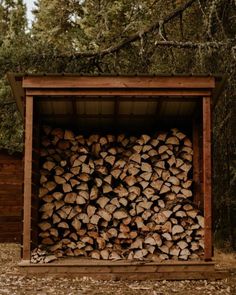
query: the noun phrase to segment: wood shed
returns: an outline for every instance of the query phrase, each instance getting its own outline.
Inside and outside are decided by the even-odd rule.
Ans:
[[[105,278],[163,278],[167,279],[217,277],[212,260],[213,253],[212,230],[211,137],[211,117],[212,107],[222,86],[220,77],[203,76],[85,76],[68,74],[64,75],[47,74],[29,75],[9,74],[8,77],[19,109],[25,121],[24,194],[23,241],[22,261],[21,266],[32,272],[74,272],[80,275],[90,275]],[[35,263],[35,250],[41,244],[56,251],[61,258],[49,263]],[[121,172],[122,177],[113,173],[117,163],[115,158],[116,152],[127,169]],[[89,192],[83,194],[83,203],[74,188],[84,186]],[[82,168],[76,166],[75,161],[81,165],[81,155],[87,161]],[[115,215],[114,197],[120,203]],[[57,168],[61,164],[56,177],[49,174]],[[176,165],[177,157],[180,153],[184,157]],[[138,187],[139,192],[135,197],[133,186]],[[59,182],[46,181],[52,176]],[[95,214],[98,218],[95,223],[91,221]],[[60,222],[51,218],[59,215]],[[134,203],[139,205],[139,209],[132,207]],[[145,202],[145,206],[140,210],[141,202]],[[183,147],[176,146],[183,140]],[[176,174],[181,175],[180,181],[176,178]],[[55,190],[59,199],[55,201]],[[71,167],[66,166],[69,158]],[[163,230],[165,224],[170,230]],[[197,238],[192,238],[197,231]],[[106,162],[105,168],[100,164]],[[105,178],[105,189],[102,184]],[[100,195],[100,184],[103,189]],[[136,145],[144,145],[141,149]],[[194,219],[199,221],[196,226]],[[87,147],[81,147],[86,142]],[[121,194],[120,189],[126,193]],[[126,145],[131,147],[127,150]]]

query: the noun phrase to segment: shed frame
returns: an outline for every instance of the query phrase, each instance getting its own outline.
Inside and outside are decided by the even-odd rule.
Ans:
[[[204,236],[205,249],[204,254],[204,258],[205,262],[212,260],[213,252],[212,227],[212,184],[211,180],[212,176],[211,145],[212,122],[211,115],[213,102],[218,98],[217,89],[222,88],[219,77],[207,76],[100,76],[58,75],[53,74],[45,75],[22,75],[9,73],[8,76],[18,107],[25,120],[24,185],[24,206],[23,229],[23,242],[22,261],[26,264],[30,262],[33,237],[32,226],[33,218],[34,201],[32,197],[35,184],[33,178],[33,155],[37,148],[33,145],[35,124],[38,124],[38,115],[35,106],[38,101],[70,101],[74,110],[74,116],[78,116],[75,104],[76,101],[96,101],[101,99],[105,101],[115,99],[114,116],[118,115],[119,102],[134,99],[140,101],[155,100],[160,104],[164,101],[192,101],[198,103],[201,107],[201,113],[200,117],[202,128],[200,131],[196,119],[193,117],[193,144],[194,154],[193,163],[194,199],[196,203],[201,202],[201,194],[203,197],[203,205],[205,221]],[[203,134],[201,140],[199,133]],[[202,166],[200,163],[200,158],[202,158]]]

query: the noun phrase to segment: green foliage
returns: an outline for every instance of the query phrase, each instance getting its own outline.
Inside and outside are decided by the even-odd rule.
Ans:
[[[22,0],[7,0],[3,1],[0,1],[0,65],[2,65],[1,69],[0,84],[0,148],[5,148],[11,151],[22,151],[22,142],[23,128],[21,119],[15,103],[12,98],[11,91],[4,78],[4,74],[8,71],[19,68],[18,58],[19,56],[19,52],[25,47],[26,39],[26,27],[27,23],[25,14],[26,12],[26,8]]]
[[[73,48],[77,48],[76,47],[79,42],[77,41],[83,38],[83,32],[78,24],[78,20],[83,16],[83,11],[79,2],[74,0],[67,1],[53,0],[41,0],[36,3],[37,6],[34,12],[36,18],[32,30],[32,34],[35,42],[43,44],[50,47],[54,51],[58,51],[65,53],[72,52]]]
[[[11,97],[11,92],[10,87],[6,84],[4,80],[0,80],[0,99],[1,97],[0,104],[0,147],[8,150],[11,152],[18,151],[22,151],[23,143],[22,144],[23,134],[23,130],[22,121],[14,101]]]

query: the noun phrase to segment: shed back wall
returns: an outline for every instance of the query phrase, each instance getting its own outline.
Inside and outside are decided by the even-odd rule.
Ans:
[[[23,167],[22,154],[18,154],[10,155],[4,150],[0,150],[0,242],[21,242],[22,222],[23,200],[22,190],[23,184]]]

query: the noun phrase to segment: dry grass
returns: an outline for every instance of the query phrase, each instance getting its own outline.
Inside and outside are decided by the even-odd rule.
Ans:
[[[83,294],[98,295],[112,295],[110,294],[127,295],[133,294],[142,295],[170,295],[175,294],[180,295],[201,295],[210,294],[217,295],[221,294],[226,295],[236,295],[236,271],[227,279],[209,282],[204,280],[198,281],[174,281],[170,282],[166,281],[123,282],[105,281],[97,281],[84,277],[82,280],[75,277],[54,277],[46,274],[38,276],[34,275],[30,276],[25,276],[16,264],[20,259],[20,246],[15,244],[0,244],[0,295],[8,294],[15,295],[47,295],[51,294],[60,295],[79,295]],[[217,250],[215,260],[218,268],[223,268],[236,269],[236,255],[232,253],[225,254]]]
[[[236,253],[226,253],[221,250],[217,250],[219,249],[215,250],[215,254],[214,261],[216,262],[216,266],[220,268],[226,268],[232,269],[236,271]]]

